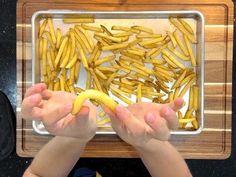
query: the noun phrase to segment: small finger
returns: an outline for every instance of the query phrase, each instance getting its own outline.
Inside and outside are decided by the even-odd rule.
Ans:
[[[38,83],[40,84],[37,84],[33,86],[26,90],[26,92],[24,96],[25,98],[32,95],[37,93],[41,93],[43,91],[47,88],[46,84],[42,83]]]
[[[166,120],[169,128],[173,130],[176,130],[178,127],[178,119],[176,115],[176,112],[168,106],[164,106],[161,110],[161,111],[160,115]]]
[[[42,98],[40,94],[35,94],[33,95],[32,95],[28,97],[25,98],[22,103],[22,107],[21,111],[22,115],[25,119],[31,119],[33,117],[32,113],[32,109],[35,107],[39,106],[39,105],[42,100]]]
[[[174,101],[168,104],[171,109],[176,112],[183,107],[184,101],[182,98],[176,98]]]
[[[164,141],[168,140],[170,136],[170,132],[168,126],[167,128],[167,124],[166,120],[160,117],[158,117],[153,113],[152,112],[148,112],[145,116],[144,118],[146,123],[152,128],[148,129],[148,133],[154,138],[159,140]]]

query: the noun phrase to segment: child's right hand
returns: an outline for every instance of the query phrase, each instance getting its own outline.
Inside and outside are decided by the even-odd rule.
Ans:
[[[115,113],[108,109],[105,109],[106,113],[110,116],[112,123],[112,127],[123,140],[137,148],[144,147],[151,139],[155,139],[159,140],[164,141],[168,140],[170,135],[170,129],[176,129],[178,126],[178,120],[176,116],[176,111],[182,107],[183,103],[183,99],[177,98],[175,101],[169,104],[144,103],[138,103],[130,105],[126,108],[120,105],[116,107]]]
[[[45,127],[51,134],[59,136],[64,136],[77,138],[79,142],[80,141],[86,143],[95,135],[97,127],[96,122],[96,108],[90,103],[85,103],[80,112],[76,115],[70,114],[74,100],[76,99],[76,95],[67,92],[59,91],[54,92],[47,89],[45,84],[41,83],[42,84],[37,84],[28,89],[25,94],[25,97],[22,103],[22,108],[21,110],[23,119],[33,119],[42,121]]]

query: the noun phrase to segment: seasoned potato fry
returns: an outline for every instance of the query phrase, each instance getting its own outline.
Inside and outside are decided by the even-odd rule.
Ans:
[[[95,57],[99,51],[99,45],[97,44],[94,48],[91,54],[89,60],[88,58],[88,63],[92,63],[93,62]]]
[[[74,75],[75,73],[74,80],[76,84],[77,82],[77,81],[79,78],[80,69],[81,67],[80,68],[81,62],[79,61],[77,61],[75,65],[75,70]]]
[[[65,23],[94,23],[94,18],[64,18],[63,21]]]
[[[60,29],[58,28],[57,27],[56,34],[56,48],[59,49],[62,36],[62,33]]]
[[[176,30],[173,34],[176,41],[178,45],[182,51],[185,56],[189,56],[189,54],[186,47],[185,47],[181,41],[181,40],[178,35]]]
[[[199,89],[195,84],[193,87],[193,107],[196,112],[199,108],[199,102],[198,104],[199,100]]]
[[[43,39],[41,36],[39,39],[38,55],[38,56],[41,61],[42,57],[43,50],[44,46],[43,48],[44,42],[43,44]]]
[[[149,56],[153,59],[161,53],[163,49],[165,49],[167,46],[167,44],[164,45],[159,48],[157,49],[159,50],[157,50]]]
[[[103,51],[108,50],[113,50],[118,49],[125,48],[129,45],[126,43],[123,43],[119,44],[115,44],[107,46],[103,46],[102,49]]]
[[[134,103],[122,95],[120,93],[113,90],[111,90],[112,94],[118,98],[125,103],[129,105],[133,104]]]
[[[179,30],[185,35],[186,35],[189,40],[193,43],[197,43],[197,42],[193,35],[187,31],[183,25],[181,24],[183,23],[181,23],[175,19],[171,17],[170,19],[169,17],[170,22]]]
[[[143,57],[144,57],[145,53],[144,51],[138,50],[128,49],[127,52],[131,54],[137,55]]]
[[[67,51],[66,49],[66,54],[64,58],[62,58],[62,62],[61,63],[60,68],[65,68],[69,60],[71,50],[72,46],[71,48],[71,43],[69,43],[68,46]]]
[[[50,52],[51,51],[47,51],[46,57],[47,55],[47,61],[49,62],[47,62],[51,71],[54,71],[54,66]]]
[[[191,74],[190,74],[182,80],[180,85],[182,86],[183,85],[187,83],[193,78],[195,77],[195,74],[193,73]]]
[[[174,98],[175,100],[178,96],[180,91],[180,87],[177,87],[174,92],[173,100]]]
[[[134,59],[131,57],[126,56],[122,55],[118,58],[122,61],[122,60],[136,63],[142,64],[142,61],[140,60]]]
[[[93,42],[91,38],[87,32],[87,31],[82,28],[81,26],[77,25],[76,27],[85,37],[85,38],[87,41],[89,45],[91,50],[95,47],[94,46]]]
[[[171,40],[173,47],[176,48],[177,44],[177,43],[172,33],[168,31],[167,33]]]
[[[51,34],[47,31],[44,31],[42,36],[44,36],[42,37],[46,36],[46,40],[47,39],[49,43],[47,43],[51,45],[49,46],[52,47],[55,51],[55,46],[53,42]]]
[[[142,93],[142,85],[140,84],[138,84],[137,91],[136,101],[137,103],[141,103]]]
[[[107,35],[112,36],[112,34],[104,25],[100,25],[104,33],[105,32]]]
[[[88,69],[89,68],[88,65],[87,59],[82,49],[79,49],[79,51],[82,63],[83,63],[85,69]]]
[[[78,49],[82,48],[85,54],[88,54],[89,52],[85,44],[84,45],[84,41],[82,39],[78,34],[78,32],[77,34],[74,30],[72,31],[75,35],[76,41],[76,46]]]
[[[71,50],[69,58],[72,58],[74,56],[76,51],[75,52],[76,47],[75,34],[74,33],[70,31],[69,33],[71,41]]]
[[[186,72],[186,70],[184,70],[184,71],[178,78],[172,86],[171,89],[175,89],[175,88],[180,86],[181,81],[185,78]]]
[[[178,68],[178,66],[167,56],[163,54],[162,53],[162,58],[166,60],[165,61],[169,64],[170,67],[174,68]]]
[[[61,76],[60,79],[60,89],[63,91],[65,91],[65,80],[64,76]]]
[[[137,33],[136,38],[158,38],[162,37],[162,34],[138,34]]]
[[[110,87],[111,91],[113,91],[123,95],[130,98],[131,97],[129,93],[123,91],[116,87],[115,85],[111,84]]]
[[[43,42],[42,48],[43,46],[42,55],[42,64],[43,66],[42,65],[43,69],[42,67],[43,71],[43,75],[46,75],[47,73],[46,69],[47,67],[47,41],[44,37],[42,40],[43,40],[42,44]]]
[[[134,59],[139,60],[141,61],[143,58],[143,57],[129,53],[125,50],[124,50],[119,53],[123,56],[126,56]]]
[[[120,26],[112,26],[112,28],[110,29],[114,30],[118,30],[123,31],[136,33],[140,33],[140,30],[138,30],[126,27]]]
[[[77,39],[80,39],[80,45],[85,45],[86,48],[89,53],[93,52],[92,51],[92,48],[89,42],[88,41],[88,40],[85,35],[86,34],[84,34],[78,29],[82,29],[81,28],[77,28],[79,27],[75,28],[75,30],[76,34],[80,37]]]
[[[153,33],[152,29],[141,26],[133,26],[130,28],[134,29],[144,32],[151,34],[153,34]]]
[[[101,59],[95,61],[94,65],[97,66],[98,66],[106,62],[108,62],[114,60],[115,56],[116,55],[110,55],[112,56],[108,56]]]
[[[61,58],[62,54],[63,51],[67,43],[68,39],[68,37],[65,37],[63,40],[58,52],[58,53],[55,60],[55,66],[57,67]]]
[[[111,41],[117,42],[118,43],[122,42],[122,39],[120,38],[107,35],[106,35],[103,33],[95,33],[95,36],[99,36],[99,37],[107,39]]]
[[[132,35],[133,34],[129,31],[125,32],[124,32],[112,34],[113,37],[124,37]]]
[[[162,54],[166,55],[175,65],[182,69],[185,69],[185,66],[171,55],[168,51],[164,49],[163,51],[162,49]],[[167,59],[166,61],[168,62]]]
[[[183,55],[179,52],[173,48],[169,47],[168,48],[169,50],[179,58],[185,61],[189,61],[190,60],[188,56],[187,58],[185,55]]]
[[[151,69],[148,69],[145,67],[137,63],[133,63],[132,65],[138,69],[139,69],[148,74],[151,75],[153,74],[153,71],[149,70]]]
[[[95,68],[94,70],[97,75],[101,78],[105,80],[108,79],[107,76],[102,73],[99,69]]]
[[[192,121],[192,124],[195,130],[197,130],[199,128],[199,124],[197,120],[198,119],[196,119]]]
[[[188,107],[189,110],[194,108],[194,99],[193,86],[191,86],[189,92],[189,101],[188,104],[189,102]]]
[[[117,71],[117,69],[109,67],[104,66],[101,66],[97,67],[100,71],[105,72],[109,72],[113,73]]]
[[[168,101],[171,102],[174,100],[174,92],[170,92],[168,95]],[[179,115],[178,117],[180,117]]]
[[[94,69],[89,69],[90,73],[94,80],[94,83],[99,91],[103,92],[103,90],[99,81],[94,71],[92,70]]]
[[[103,32],[103,30],[101,28],[93,26],[85,25],[86,24],[81,24],[82,28],[86,29],[87,30],[98,32]]]
[[[53,44],[56,44],[56,37],[54,28],[52,19],[50,18],[47,19],[47,20],[49,28],[50,33],[52,38]]]
[[[69,82],[70,85],[73,85],[75,82],[75,72],[76,66],[75,65],[71,68],[70,69]]]
[[[42,23],[39,28],[39,37],[42,37],[42,35],[47,25],[47,19],[45,19]]]
[[[182,119],[178,119],[179,123],[185,123],[192,122],[197,119],[195,118],[186,118]]]
[[[197,64],[196,63],[196,59],[194,55],[193,56],[193,52],[187,37],[184,35],[184,40],[187,47],[188,53],[189,53],[192,65],[193,66],[195,67]]]
[[[185,27],[185,28],[189,33],[194,34],[194,32],[190,25],[185,21],[183,19],[179,18],[176,19]]]
[[[143,41],[142,41],[138,43],[142,46],[153,44],[154,44],[162,42],[165,38],[166,37],[158,37],[160,38],[156,38]]]
[[[184,119],[188,119],[190,116],[191,118],[191,116],[193,113],[194,109],[193,108],[188,110],[187,110],[185,114]]]
[[[194,84],[196,80],[196,77],[193,77],[185,86],[181,91],[178,97],[183,97],[192,84]]]
[[[132,86],[136,85],[136,83],[130,81],[125,78],[121,78],[120,81],[122,83]]]
[[[76,62],[78,58],[78,57],[77,53],[75,53],[71,60],[69,62],[66,66],[67,69],[71,68]]]

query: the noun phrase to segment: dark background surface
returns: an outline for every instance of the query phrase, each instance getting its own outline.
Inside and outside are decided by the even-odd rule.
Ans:
[[[16,108],[16,4],[15,0],[0,0],[0,69],[0,90],[4,92],[9,98],[14,109]],[[76,164],[76,168],[81,167],[87,167],[97,171],[104,177],[111,177],[115,176],[124,177],[135,177],[150,176],[142,163],[140,159],[132,159],[100,158],[83,158]],[[230,158],[226,160],[187,160],[190,169],[194,177],[236,177],[236,154],[235,141],[234,141],[236,132],[235,134],[236,122],[233,120],[236,118],[235,109],[236,102],[235,99],[235,93],[233,92],[233,96],[232,100],[233,102],[232,117],[233,121],[232,148],[232,154]],[[32,160],[31,158],[24,158],[18,157],[14,151],[11,155],[0,162],[0,177],[16,177],[21,176]],[[234,73],[236,65],[235,56],[236,58],[236,49],[234,45],[234,50],[233,73]],[[233,90],[235,89],[236,74],[233,74]],[[234,35],[236,32],[234,29]]]

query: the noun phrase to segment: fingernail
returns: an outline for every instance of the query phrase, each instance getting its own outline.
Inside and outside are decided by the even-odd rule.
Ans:
[[[37,95],[32,95],[30,99],[32,102],[37,102],[39,98],[39,96]]]
[[[153,123],[154,122],[156,118],[155,114],[154,114],[150,112],[148,114],[147,112],[146,121],[149,123]]]

